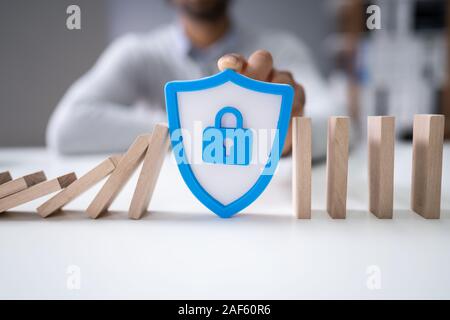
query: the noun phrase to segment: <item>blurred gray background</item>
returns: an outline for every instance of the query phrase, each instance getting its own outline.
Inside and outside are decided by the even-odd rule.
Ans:
[[[175,17],[167,0],[74,0],[70,1],[64,0],[0,0],[0,38],[2,43],[0,53],[0,147],[41,146],[45,145],[45,132],[47,121],[52,111],[68,87],[94,64],[99,55],[109,43],[117,37],[128,32],[149,30],[161,24],[170,23]],[[307,0],[284,0],[280,1],[262,0],[234,0],[232,5],[233,17],[244,24],[287,29],[301,37],[311,48],[323,73],[327,71],[327,60],[323,53],[323,42],[334,26],[327,13],[325,1]],[[81,30],[66,30],[66,9],[71,3],[81,6]]]

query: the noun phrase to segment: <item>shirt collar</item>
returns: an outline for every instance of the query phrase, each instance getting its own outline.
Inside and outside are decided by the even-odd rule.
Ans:
[[[188,57],[196,61],[208,62],[217,60],[221,56],[227,53],[234,52],[236,49],[238,41],[238,34],[237,29],[234,23],[232,21],[229,31],[218,41],[212,45],[207,48],[202,49],[196,48],[192,44],[186,34],[183,28],[179,22],[174,23],[175,35],[175,39],[176,47],[180,54],[185,57]]]

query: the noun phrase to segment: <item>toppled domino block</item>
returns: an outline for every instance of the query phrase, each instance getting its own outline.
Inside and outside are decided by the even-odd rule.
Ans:
[[[129,218],[134,219],[140,219],[142,215],[147,209],[151,199],[165,156],[169,147],[170,142],[167,124],[162,123],[155,126],[143,161],[143,165],[140,174],[130,206],[129,211]]]
[[[57,178],[39,183],[26,189],[8,196],[4,198],[0,199],[0,213],[18,206],[34,200],[49,194],[60,190],[70,185],[74,181],[77,179],[75,173],[70,173],[65,175],[64,175]]]
[[[134,172],[142,161],[148,146],[151,134],[139,135],[130,147],[120,160],[116,168],[109,177],[87,209],[87,212],[90,217],[95,219],[108,209],[114,200],[128,181]]]
[[[15,179],[0,185],[0,199],[4,198],[15,193],[19,192],[46,180],[46,177],[43,171],[40,171]]]
[[[6,171],[4,172],[0,172],[0,185],[1,185],[12,180],[12,177],[10,173],[8,172],[10,171]]]
[[[106,177],[115,169],[121,156],[112,156],[105,160],[81,177],[72,183],[66,188],[61,191],[38,207],[37,211],[40,216],[45,218],[59,210]]]

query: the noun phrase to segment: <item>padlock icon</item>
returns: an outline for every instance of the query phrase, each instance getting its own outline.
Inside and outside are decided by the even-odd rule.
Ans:
[[[220,109],[215,118],[215,126],[205,128],[203,132],[202,147],[202,160],[207,163],[231,165],[249,165],[252,155],[253,132],[249,129],[243,127],[243,118],[241,112],[237,109],[231,106],[227,106],[221,109]],[[224,115],[228,113],[234,115],[236,121],[236,125],[234,128],[228,127],[222,127],[222,119]]]

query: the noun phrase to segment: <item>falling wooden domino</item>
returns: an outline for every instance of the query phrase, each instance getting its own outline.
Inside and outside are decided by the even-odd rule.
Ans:
[[[76,176],[73,172],[68,174],[64,175],[57,178],[39,183],[19,192],[15,193],[0,200],[0,213],[10,209],[34,200],[49,194],[60,190],[70,185],[74,181],[76,180]]]
[[[39,171],[34,173],[15,179],[0,185],[0,199],[4,198],[8,196],[16,193],[42,182],[46,180],[46,177],[43,171]]]
[[[294,117],[292,121],[292,139],[293,143],[292,146],[293,176],[292,181],[293,203],[294,213],[297,218],[302,219],[311,219],[311,163],[312,159],[311,150],[311,119],[303,117]]]
[[[6,171],[4,172],[0,172],[0,185],[1,185],[12,180],[12,177],[10,173],[8,172],[10,171]]]
[[[111,173],[116,167],[121,156],[112,156],[102,162],[94,168],[78,179],[37,208],[37,211],[39,215],[45,218],[57,211],[69,203],[99,182]]]
[[[328,122],[327,158],[327,211],[332,218],[337,219],[342,219],[346,217],[347,180],[348,168],[349,131],[349,117],[331,117]]]
[[[148,134],[138,136],[130,147],[120,160],[116,168],[108,178],[100,190],[87,209],[88,215],[92,218],[96,218],[100,216],[100,214],[107,210],[139,165],[144,157],[146,149],[147,149],[151,135]]]
[[[129,211],[129,218],[134,219],[140,219],[142,215],[147,209],[151,199],[166,153],[168,149],[170,140],[169,137],[167,124],[162,123],[155,126],[144,158],[142,167],[130,206]]]
[[[379,218],[393,218],[393,192],[394,170],[394,156],[395,134],[395,117],[389,116],[370,116],[368,119],[368,164],[369,186],[369,211]]]
[[[413,152],[412,175],[411,209],[425,218],[430,219],[438,219],[440,215],[442,168],[443,146],[443,141],[445,121],[444,115],[415,115],[414,119],[413,136]]]

